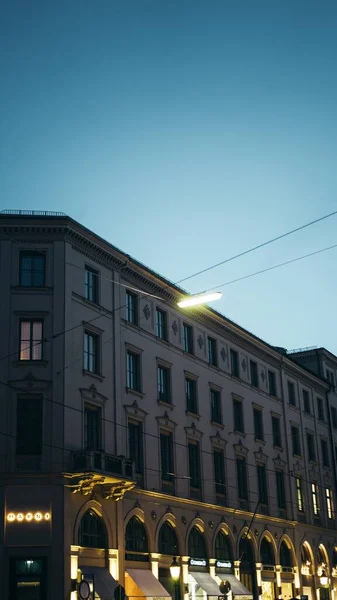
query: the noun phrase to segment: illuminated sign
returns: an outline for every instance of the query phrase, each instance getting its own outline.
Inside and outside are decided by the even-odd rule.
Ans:
[[[51,514],[48,512],[43,513],[39,511],[35,512],[36,513],[30,512],[25,513],[19,512],[17,513],[11,512],[7,514],[7,521],[11,523],[16,521],[20,523],[24,522],[24,521],[29,523],[32,522],[51,521]]]
[[[225,561],[217,560],[215,565],[217,569],[218,568],[232,568],[232,563],[229,561]]]
[[[205,559],[197,559],[191,558],[189,562],[190,566],[206,567],[207,565],[207,560]]]

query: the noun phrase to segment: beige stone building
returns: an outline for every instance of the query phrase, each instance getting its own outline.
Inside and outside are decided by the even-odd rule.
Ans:
[[[231,584],[229,599],[282,600],[305,596],[310,600],[337,599],[336,496],[337,400],[336,390],[337,359],[324,349],[289,353],[269,345],[210,308],[178,309],[177,301],[183,293],[177,287],[62,213],[0,214],[0,419],[1,520],[0,597],[10,600],[75,600],[85,593],[82,578],[101,600],[112,599],[118,582],[131,600],[139,598],[197,600],[222,596],[218,585],[225,580]],[[181,568],[179,581],[174,585],[169,568],[175,555]]]

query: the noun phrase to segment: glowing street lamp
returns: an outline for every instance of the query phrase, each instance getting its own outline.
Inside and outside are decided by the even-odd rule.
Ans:
[[[222,292],[214,292],[212,293],[206,293],[197,295],[193,295],[184,299],[180,300],[177,304],[180,308],[184,308],[198,305],[207,303],[212,301],[219,300],[222,296]]]
[[[324,587],[328,585],[328,577],[323,569],[321,576],[320,577],[320,585]]]
[[[173,559],[172,563],[170,567],[170,573],[173,580],[175,582],[179,580],[181,567],[180,566],[177,561],[176,557],[173,557]]]

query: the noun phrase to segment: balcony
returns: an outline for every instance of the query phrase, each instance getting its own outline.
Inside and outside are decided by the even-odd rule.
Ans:
[[[85,450],[72,452],[71,463],[71,472],[64,474],[65,478],[71,482],[65,486],[71,489],[73,493],[81,492],[84,496],[91,494],[95,488],[99,487],[103,498],[112,498],[116,500],[122,499],[126,491],[130,491],[136,485],[134,465],[133,461],[127,459],[123,456],[116,456],[100,451],[96,451]]]

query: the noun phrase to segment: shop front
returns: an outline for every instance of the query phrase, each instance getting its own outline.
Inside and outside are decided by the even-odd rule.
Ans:
[[[209,569],[209,563],[207,553],[206,545],[203,533],[196,525],[191,530],[189,535],[188,542],[189,561],[188,568],[188,588],[189,600],[207,600],[208,598],[217,600],[220,593],[219,586],[215,580],[210,574]]]
[[[254,554],[251,542],[247,537],[242,537],[240,541],[239,547],[240,573],[240,581],[250,593],[252,597],[256,600],[258,596],[256,574],[256,567],[254,559]]]
[[[319,600],[329,600],[330,596],[331,580],[330,576],[329,561],[328,554],[325,547],[321,544],[320,544],[317,551],[317,562],[316,585],[319,592]]]
[[[313,575],[313,570],[312,559],[308,543],[303,543],[301,550],[301,575],[302,591],[303,595],[307,596],[309,600],[315,600],[316,596],[315,591],[315,581]]]
[[[214,565],[209,568],[212,575],[214,569],[214,577],[219,586],[224,582],[228,582],[230,585],[230,590],[227,596],[227,600],[232,600],[235,598],[242,600],[252,600],[252,594],[235,575],[234,568],[234,560],[232,547],[229,536],[224,531],[220,530],[215,539],[215,557],[216,557]]]
[[[294,575],[293,564],[293,559],[292,552],[285,541],[282,541],[280,548],[280,554],[281,576],[281,594],[283,600],[290,600],[295,597]]]
[[[262,600],[273,600],[277,597],[276,590],[276,579],[275,554],[273,546],[271,541],[266,536],[261,540],[260,551],[261,575],[261,592]]]

